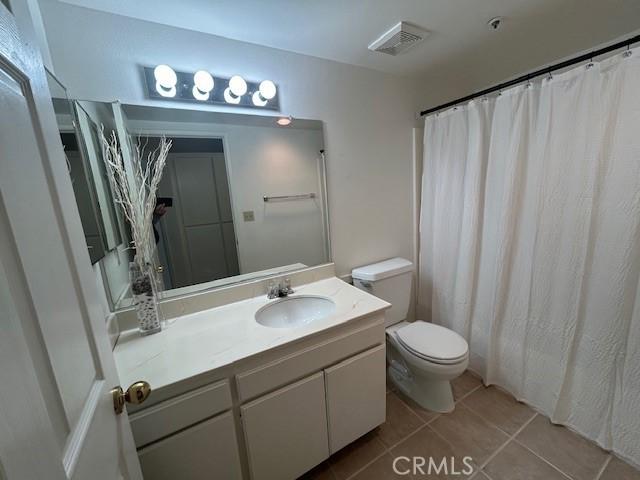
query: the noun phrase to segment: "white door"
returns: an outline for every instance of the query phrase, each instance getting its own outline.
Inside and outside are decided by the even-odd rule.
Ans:
[[[0,477],[4,480],[85,480],[142,479],[126,413],[116,416],[110,391],[118,381],[103,314],[60,141],[43,68],[30,21],[26,1],[12,1],[13,14],[6,8],[4,0],[0,4]]]
[[[172,289],[215,280],[239,274],[235,235],[224,153],[170,153],[167,158],[167,164],[159,188],[158,197],[173,197],[173,206],[156,226],[163,233],[159,246],[164,249],[171,275]]]

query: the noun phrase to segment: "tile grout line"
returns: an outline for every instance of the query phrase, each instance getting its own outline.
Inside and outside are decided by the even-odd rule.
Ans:
[[[408,404],[404,400],[400,395],[400,391],[390,389],[386,393],[395,395],[400,402],[409,410],[411,414],[417,417],[422,423],[417,429],[401,439],[393,445],[389,447],[380,439],[378,437],[378,440],[385,449],[378,455],[347,477],[344,479],[347,480],[353,478],[367,468],[386,454],[392,455],[391,454],[390,450],[417,433],[427,427],[428,423],[434,420],[434,418],[430,419],[429,422],[425,421],[419,414],[415,412],[413,408]],[[333,476],[337,478],[332,466],[330,463],[329,467]],[[438,414],[435,418],[437,418]]]
[[[389,447],[380,439],[378,439],[385,449],[378,455],[370,461],[347,477],[344,480],[350,480],[367,468],[386,454],[391,455],[391,449],[396,447],[401,443],[421,431],[443,414],[435,412],[435,416],[427,421],[422,418],[400,395],[402,392],[398,390],[393,390],[389,389],[385,394],[393,393],[400,401],[414,416],[418,417],[422,424],[419,428],[404,437],[393,445]],[[454,400],[454,404],[456,405],[477,390],[484,386],[481,382],[480,384],[473,388],[468,392],[459,398]],[[329,468],[333,476],[337,478],[332,465],[330,463]],[[430,429],[432,431],[437,435],[443,438],[437,431]],[[480,466],[478,471],[481,470]],[[449,444],[446,440],[444,441]]]
[[[516,436],[524,430],[538,415],[538,413],[534,413],[534,415],[521,426],[513,435],[509,436],[505,442],[499,447],[483,462],[479,466],[480,470],[482,470],[503,450],[510,442],[514,440]]]
[[[497,451],[492,454],[482,466],[481,470],[502,450],[506,447],[509,442],[513,441],[553,468],[568,479],[573,480],[573,477],[563,471],[558,467],[531,449],[515,438],[528,424],[532,422],[535,417],[539,415],[547,418],[549,418],[533,409],[534,415],[521,426]],[[463,404],[485,421],[499,430],[508,435],[510,434],[483,416],[481,412],[478,412],[471,406]],[[610,462],[613,455],[609,452],[609,454],[594,480],[599,480]],[[484,384],[482,384],[459,399],[461,401],[466,398]],[[511,393],[498,387],[498,389],[513,397]],[[531,407],[529,405],[523,402],[519,402]],[[486,472],[482,471],[487,475]]]
[[[604,472],[612,460],[613,456],[610,452],[607,458],[603,464],[600,470],[596,476],[594,480],[598,480],[603,476]]]
[[[514,442],[527,450],[539,459],[550,466],[557,471],[570,480],[576,480],[572,476],[568,474],[563,471],[558,467],[534,451],[526,445],[514,438]],[[536,415],[541,415],[540,413]],[[542,416],[546,418],[543,414]]]
[[[353,478],[367,468],[372,464],[387,454],[389,454],[388,450],[385,449],[378,455],[370,461],[360,468],[347,477],[346,476],[345,480],[349,480]],[[335,478],[336,477],[337,479],[337,477],[333,471],[332,467],[330,464],[330,468]]]
[[[479,468],[488,476],[483,470],[488,464],[492,460],[511,442],[513,441],[524,448],[565,477],[571,480],[573,480],[573,478],[561,470],[556,466],[530,449],[515,438],[518,434],[528,426],[538,415],[543,415],[534,410],[533,416],[529,419],[512,435],[495,425],[490,420],[485,418],[482,414],[471,407],[464,404],[464,405],[479,417],[490,425],[509,436],[506,442],[497,449]],[[481,384],[466,395],[460,398],[460,402],[483,385]],[[599,480],[599,476],[595,479],[595,480]]]
[[[478,390],[482,387],[486,388],[481,382],[480,385],[479,385],[475,387],[471,390],[459,398],[454,401],[455,404],[457,404],[461,402],[468,397],[473,393]]]
[[[504,434],[509,437],[514,436],[510,432],[495,423],[491,420],[485,417],[483,413],[479,411],[471,405],[467,404],[462,405],[471,411],[471,412],[475,414],[490,425]],[[535,411],[536,410],[531,409],[533,416],[525,421],[524,426],[531,422],[536,415],[542,415]],[[514,435],[518,433],[522,427],[519,427],[518,431]]]

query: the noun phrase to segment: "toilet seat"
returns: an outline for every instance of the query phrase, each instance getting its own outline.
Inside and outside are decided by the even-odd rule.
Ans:
[[[466,360],[468,353],[468,345],[465,339],[455,332],[444,327],[419,320],[401,327],[394,331],[396,337],[400,344],[410,352],[418,357],[433,363],[445,365],[450,365],[459,363]]]

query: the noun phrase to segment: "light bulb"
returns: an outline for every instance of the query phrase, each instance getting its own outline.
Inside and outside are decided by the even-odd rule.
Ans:
[[[177,83],[177,77],[176,73],[170,66],[162,64],[155,67],[154,72],[154,76],[157,84],[164,88],[168,90],[172,89]]]
[[[214,87],[214,80],[210,73],[203,70],[198,70],[194,75],[194,84],[200,92],[204,93],[208,93],[212,91]]]
[[[227,103],[232,104],[239,104],[241,99],[241,97],[239,96],[235,96],[231,91],[230,87],[229,87],[224,90],[224,98]]]
[[[252,97],[252,101],[254,105],[260,107],[264,107],[267,103],[267,101],[258,91],[253,93]]]
[[[160,82],[156,82],[156,90],[161,96],[170,98],[175,97],[176,93],[176,87],[174,84],[172,87],[168,88],[165,87],[160,84]]]
[[[292,122],[292,117],[288,116],[289,117],[280,117],[276,122],[278,125],[283,126],[287,126],[291,124]]]
[[[269,100],[275,97],[277,91],[274,83],[270,80],[265,80],[260,83],[259,88],[259,93],[265,100]]]
[[[245,80],[239,75],[234,75],[236,76],[231,77],[229,81],[229,88],[232,94],[238,97],[243,96],[247,91],[247,84]]]
[[[192,89],[192,93],[194,98],[201,101],[206,101],[210,98],[210,93],[208,92],[202,92],[195,84]]]

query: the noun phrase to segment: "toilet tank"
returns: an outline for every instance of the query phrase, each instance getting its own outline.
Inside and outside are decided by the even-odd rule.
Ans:
[[[413,263],[408,260],[397,257],[391,259],[353,269],[351,274],[355,286],[367,292],[392,304],[392,307],[385,312],[385,326],[390,326],[406,319],[410,303],[412,284]]]

